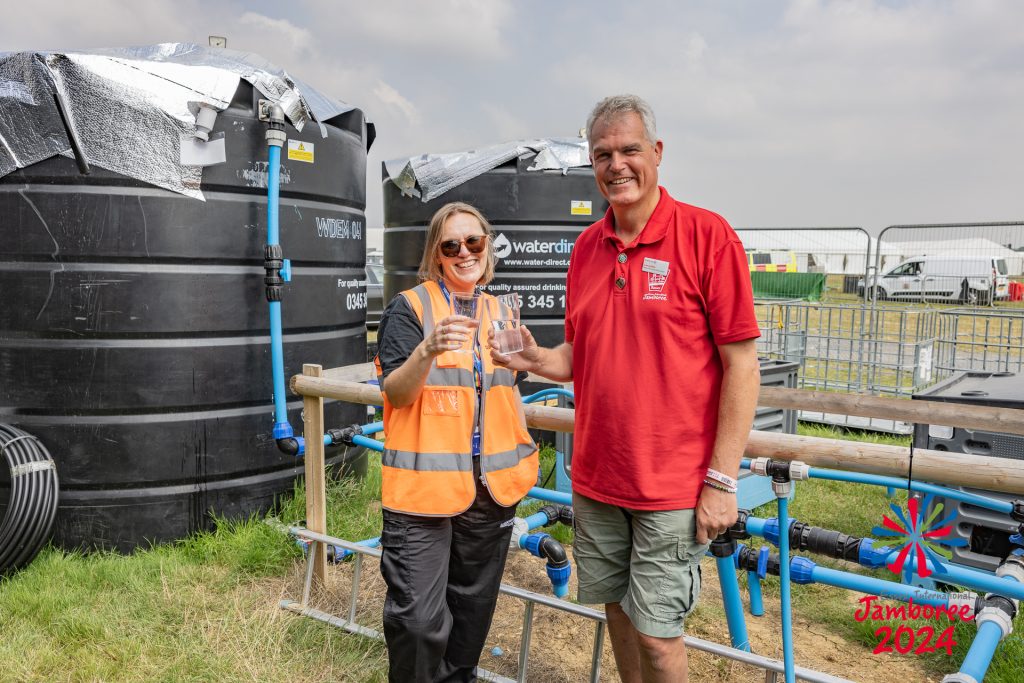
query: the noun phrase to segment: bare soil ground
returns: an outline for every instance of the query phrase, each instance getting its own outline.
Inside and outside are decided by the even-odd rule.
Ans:
[[[795,613],[793,626],[795,659],[799,666],[866,683],[904,683],[939,681],[941,677],[930,675],[914,658],[871,654],[870,649],[830,631],[828,625],[814,620],[811,616]],[[546,683],[572,683],[589,680],[595,631],[595,621],[538,605],[534,609],[532,639],[529,649],[528,680]],[[516,678],[524,610],[523,601],[503,595],[500,599],[481,662],[483,668],[510,678]],[[730,637],[721,608],[721,596],[713,561],[705,559],[701,604],[687,622],[687,634],[726,645]],[[764,670],[689,649],[691,681],[764,682]],[[376,559],[365,557],[363,562],[356,622],[380,631],[384,588]],[[746,620],[753,652],[782,660],[780,620],[778,603],[765,597],[765,616]],[[504,574],[504,583],[550,596],[550,585],[543,568],[543,561],[524,552],[511,553]],[[348,562],[329,568],[329,587],[315,602],[315,606],[343,618],[348,615],[354,563]],[[298,565],[292,575],[267,587],[270,594],[287,596],[297,600],[301,595],[304,565]],[[601,657],[601,681],[618,681],[610,644],[606,636]],[[576,594],[575,574],[568,595]],[[851,619],[856,605],[851,595],[850,608]],[[500,648],[500,654],[492,654],[493,648]]]

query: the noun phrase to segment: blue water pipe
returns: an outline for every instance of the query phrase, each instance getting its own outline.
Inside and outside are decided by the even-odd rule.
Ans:
[[[287,396],[285,386],[281,299],[283,284],[290,280],[290,263],[284,258],[279,239],[280,153],[287,137],[284,128],[284,113],[279,105],[269,104],[262,111],[268,122],[266,137],[268,148],[267,195],[267,240],[264,253],[266,296],[269,306],[269,311],[274,411],[275,421],[272,433],[280,451],[292,455],[301,456],[304,452],[303,436],[295,436],[287,415]]]
[[[574,393],[570,390],[554,387],[540,390],[522,399],[523,403],[531,403],[558,397],[563,396],[574,400]]]
[[[795,683],[795,667],[792,637],[791,587],[790,579],[789,542],[789,533],[781,533],[779,537],[781,605],[782,633],[785,677],[786,683]],[[778,513],[781,529],[788,529],[788,495],[790,491],[786,490],[784,496],[777,491]]]
[[[1005,635],[1002,627],[996,621],[985,621],[979,624],[976,635],[959,669],[961,675],[970,676],[970,680],[981,682],[986,674],[996,650],[999,644]],[[962,678],[948,677],[944,680],[965,680]]]
[[[749,599],[749,610],[751,615],[760,617],[764,615],[763,598],[760,578],[756,572],[752,571],[747,571]]]
[[[572,505],[572,495],[570,494],[537,487],[532,487],[525,496],[538,500],[557,503],[565,505]]]
[[[742,651],[751,652],[751,647],[745,623],[744,611],[738,581],[734,556],[730,555],[723,557],[716,556],[715,561],[718,572],[722,595],[732,647]]]

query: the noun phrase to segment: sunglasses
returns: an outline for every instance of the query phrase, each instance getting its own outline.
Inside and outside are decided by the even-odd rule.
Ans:
[[[469,237],[464,240],[448,240],[440,242],[440,250],[443,255],[447,257],[457,257],[460,253],[462,244],[464,243],[468,251],[473,254],[480,254],[486,247],[488,235],[477,235]]]

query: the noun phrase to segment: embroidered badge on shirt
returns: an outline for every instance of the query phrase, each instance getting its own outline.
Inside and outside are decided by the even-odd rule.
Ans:
[[[653,272],[649,272],[647,282],[648,290],[646,294],[642,297],[644,301],[667,301],[667,295],[664,290],[668,275]]]

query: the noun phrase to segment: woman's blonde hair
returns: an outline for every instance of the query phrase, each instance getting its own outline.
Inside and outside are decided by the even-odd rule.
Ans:
[[[486,253],[484,271],[477,284],[484,285],[490,283],[494,276],[496,261],[494,254],[492,242],[492,230],[491,226],[478,209],[469,204],[462,202],[451,202],[441,207],[431,218],[426,238],[426,244],[419,268],[418,275],[421,282],[429,280],[440,280],[443,274],[439,261],[439,247],[445,222],[452,216],[459,213],[469,214],[478,220],[487,238]]]

